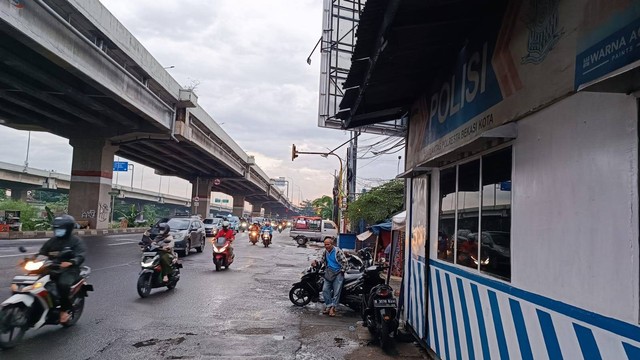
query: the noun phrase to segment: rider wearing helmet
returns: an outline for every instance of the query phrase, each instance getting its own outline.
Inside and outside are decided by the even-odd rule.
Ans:
[[[85,259],[86,247],[83,241],[72,234],[74,228],[76,224],[75,219],[69,215],[62,215],[54,219],[52,225],[54,233],[53,237],[43,244],[38,254],[47,257],[52,260],[59,260],[61,269],[64,269],[59,273],[52,273],[51,278],[57,285],[61,309],[60,316],[60,323],[66,323],[70,317],[69,311],[73,308],[70,298],[70,288],[80,278],[80,267]],[[58,259],[58,257],[63,250],[66,252],[64,258]]]
[[[222,227],[221,228],[215,236],[214,238],[217,239],[221,237],[223,237],[232,242],[235,240],[235,236],[234,232],[231,228],[230,230],[230,225],[229,221],[224,221],[221,223]],[[230,255],[234,254],[233,253],[233,248],[230,244],[229,249]]]
[[[175,241],[170,233],[170,226],[166,223],[158,223],[159,233],[154,240],[158,246],[162,249],[160,256],[161,268],[163,279],[165,283],[169,281],[168,275],[172,272],[172,263],[174,256],[173,249]]]
[[[273,229],[269,221],[266,221],[264,225],[261,229],[261,232],[265,230],[268,230],[271,236],[273,233]]]

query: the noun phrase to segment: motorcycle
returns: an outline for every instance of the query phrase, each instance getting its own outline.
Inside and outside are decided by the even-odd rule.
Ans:
[[[172,256],[172,272],[168,275],[169,281],[166,283],[162,281],[161,255],[162,249],[156,243],[150,242],[147,243],[145,238],[141,243],[142,247],[141,269],[137,283],[137,291],[140,297],[144,298],[148,297],[152,289],[166,286],[171,291],[176,285],[180,278],[180,270],[183,266],[178,261],[177,256]],[[168,239],[164,242],[170,242]]]
[[[248,223],[246,221],[242,221],[239,226],[241,231],[244,232],[246,231],[248,227]]]
[[[58,292],[56,285],[51,279],[51,275],[57,275],[65,270],[59,265],[73,256],[73,251],[63,249],[55,260],[40,260],[36,257],[26,257],[20,262],[20,266],[26,271],[26,275],[15,276],[11,283],[11,290],[13,295],[3,302],[0,309],[0,348],[8,349],[17,345],[24,336],[25,332],[30,328],[38,329],[47,324],[58,325],[60,316],[60,308]],[[65,327],[69,327],[77,323],[83,312],[85,301],[89,291],[93,291],[93,286],[87,283],[87,279],[92,270],[88,267],[82,265],[78,282],[72,285],[70,293],[72,308],[69,321],[61,325]],[[20,247],[21,252],[26,252],[25,247]]]
[[[261,234],[262,242],[264,246],[264,247],[268,247],[271,243],[272,240],[272,236],[268,230],[263,230]]]
[[[362,303],[362,295],[369,292],[374,286],[385,283],[381,276],[382,268],[373,266],[355,274],[348,273],[344,274],[344,281],[339,302],[355,310],[360,310]],[[319,302],[324,282],[324,271],[319,267],[310,266],[303,274],[300,282],[294,283],[289,293],[289,298],[292,303],[297,306],[304,306],[312,302]]]
[[[212,256],[216,271],[220,271],[223,265],[227,270],[231,264],[234,260],[235,255],[231,253],[230,249],[231,241],[223,237],[219,237],[216,239],[212,240],[213,253]]]
[[[258,242],[259,234],[258,236],[258,231],[254,229],[255,230],[251,230],[251,231],[249,234],[249,241],[254,245]]]
[[[383,349],[387,348],[390,342],[397,330],[399,323],[397,317],[397,303],[394,297],[392,287],[386,284],[380,284],[373,287],[369,292],[365,292],[362,296],[362,300],[361,313],[363,322],[363,326],[367,327],[371,334],[378,338],[380,345]]]
[[[371,248],[368,247],[358,250],[356,254],[350,253],[345,252],[350,268],[349,272],[357,272],[355,271],[361,272],[365,269],[373,265],[373,259],[371,253]]]

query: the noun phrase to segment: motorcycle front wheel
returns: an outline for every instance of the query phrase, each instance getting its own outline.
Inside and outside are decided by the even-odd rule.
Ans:
[[[310,303],[311,299],[311,296],[308,290],[301,286],[297,285],[292,288],[289,293],[289,299],[294,305],[302,307]]]
[[[214,259],[213,262],[214,262],[216,271],[221,271],[221,261]]]
[[[148,297],[151,291],[152,287],[151,283],[152,279],[150,273],[146,273],[141,275],[140,276],[137,283],[137,291],[140,297],[144,298]]]
[[[15,347],[22,339],[25,333],[27,326],[27,310],[21,306],[8,306],[0,310],[0,348],[5,349],[9,349]]]
[[[73,310],[71,314],[71,317],[67,323],[61,324],[62,326],[66,327],[70,327],[76,324],[77,322],[80,318],[83,312],[85,302],[85,298],[84,295],[77,295],[73,300],[72,306]]]

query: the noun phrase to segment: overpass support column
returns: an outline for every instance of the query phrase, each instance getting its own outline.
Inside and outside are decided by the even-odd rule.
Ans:
[[[233,215],[237,216],[241,218],[243,217],[244,209],[245,197],[241,195],[235,195],[237,196],[233,196]]]
[[[209,217],[210,215],[211,192],[213,185],[213,179],[205,178],[198,178],[192,182],[192,214],[202,216],[203,219]],[[195,202],[193,200],[195,197],[199,197],[198,206],[195,206]]]
[[[252,203],[252,207],[251,216],[253,217],[257,217],[261,216],[262,204],[263,203]]]
[[[89,228],[96,229],[108,229],[109,221],[111,210],[111,197],[109,193],[112,188],[113,160],[118,146],[113,146],[107,139],[93,138],[76,138],[69,141],[73,148],[73,153],[68,212],[78,221],[88,221]]]

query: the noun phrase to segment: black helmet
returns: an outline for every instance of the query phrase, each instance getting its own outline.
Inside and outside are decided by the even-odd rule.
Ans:
[[[167,235],[170,231],[170,226],[166,223],[163,222],[163,223],[158,224],[159,232],[159,234],[163,235]]]
[[[55,234],[55,236],[58,237],[65,237],[69,236],[72,232],[76,224],[75,220],[72,216],[68,215],[64,215],[54,218],[52,225],[55,233],[57,229],[63,229],[66,231],[63,233]]]

